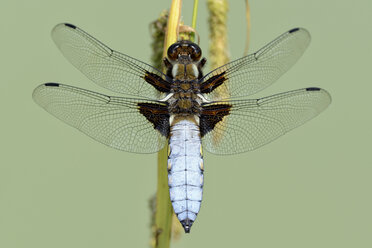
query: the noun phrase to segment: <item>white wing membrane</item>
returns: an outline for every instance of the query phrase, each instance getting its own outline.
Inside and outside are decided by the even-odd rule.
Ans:
[[[139,153],[155,153],[164,146],[169,126],[167,103],[153,100],[158,98],[159,94],[154,87],[163,92],[168,91],[172,80],[154,67],[111,49],[82,30],[71,24],[59,24],[52,30],[52,38],[65,57],[77,68],[90,79],[99,85],[115,92],[140,97],[141,99],[113,97],[74,87],[55,83],[42,84],[34,90],[33,99],[48,112],[70,125],[80,130],[99,142],[120,150]],[[200,117],[204,124],[201,128],[203,146],[207,151],[217,154],[232,154],[250,151],[270,142],[314,117],[324,110],[331,103],[331,97],[325,90],[318,88],[309,88],[296,90],[258,99],[239,100],[239,98],[253,94],[269,86],[290,68],[301,56],[310,42],[310,36],[307,30],[300,28],[295,28],[283,34],[255,53],[229,63],[214,70],[200,79],[202,93],[211,101],[202,105],[206,111]]]
[[[116,97],[112,97],[86,90],[66,85],[54,83],[42,84],[34,90],[33,95],[35,102],[57,118],[74,127],[96,140],[104,144],[117,149],[129,152],[142,153],[151,153],[156,152],[164,146],[166,140],[138,110],[138,103],[150,103],[163,104],[157,101],[153,101]]]
[[[217,100],[233,98],[237,98],[253,94],[267,87],[273,83],[290,68],[294,65],[304,52],[310,43],[310,34],[306,29],[300,28],[295,28],[283,34],[265,46],[255,53],[241,58],[224,65],[205,75],[202,81],[206,81],[222,73],[227,80],[221,85],[206,96],[209,100]]]
[[[205,105],[208,106],[215,104],[231,104],[231,109],[229,115],[226,115],[222,121],[216,124],[213,130],[205,135],[202,140],[203,147],[209,152],[217,154],[235,154],[253,150],[274,140],[294,128],[302,124],[316,116],[324,110],[331,102],[331,98],[327,91],[317,88],[306,88],[292,91],[258,99],[213,102]]]
[[[73,25],[61,23],[57,25],[52,31],[52,38],[65,57],[78,69],[90,79],[97,84],[112,91],[128,95],[138,96],[143,98],[156,99],[158,94],[152,85],[148,84],[143,78],[147,71],[155,74],[165,79],[165,75],[155,68],[149,65],[131,57],[113,50],[96,39],[81,29]]]

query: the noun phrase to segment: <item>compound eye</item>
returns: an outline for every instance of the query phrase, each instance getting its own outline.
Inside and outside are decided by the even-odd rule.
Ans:
[[[190,56],[193,61],[197,61],[200,60],[202,53],[202,52],[199,46],[198,46],[194,44],[192,46],[191,44],[192,50],[191,56]]]
[[[169,59],[174,61],[175,60],[179,57],[178,56],[179,50],[178,52],[180,45],[177,43],[175,43],[171,45],[168,49],[167,54]]]

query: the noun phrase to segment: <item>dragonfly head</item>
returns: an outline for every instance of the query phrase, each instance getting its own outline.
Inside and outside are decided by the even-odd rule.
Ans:
[[[171,62],[186,63],[198,62],[201,58],[202,52],[199,46],[196,44],[190,41],[186,40],[181,40],[171,45],[168,49],[167,53],[168,57]]]

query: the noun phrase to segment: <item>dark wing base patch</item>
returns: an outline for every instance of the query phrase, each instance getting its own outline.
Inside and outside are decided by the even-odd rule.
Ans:
[[[200,84],[200,92],[204,94],[206,93],[210,93],[219,86],[227,80],[227,79],[225,76],[226,71],[223,71],[223,72],[213,76],[204,82]]]
[[[229,115],[232,105],[228,104],[214,104],[209,106],[203,107],[200,118],[200,129],[201,137],[202,137],[206,134],[214,129],[215,125],[221,121],[222,121],[225,116]]]
[[[138,103],[139,111],[142,115],[146,117],[146,119],[152,123],[154,127],[154,129],[158,130],[163,136],[168,137],[170,131],[168,107],[165,105],[150,103]]]
[[[157,74],[146,71],[145,74],[145,76],[143,77],[146,82],[150,84],[157,90],[161,92],[168,93],[170,90],[170,83],[168,82],[158,75]]]

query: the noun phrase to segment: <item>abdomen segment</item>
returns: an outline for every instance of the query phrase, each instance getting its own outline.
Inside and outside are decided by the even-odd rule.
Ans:
[[[171,133],[169,141],[168,170],[168,181],[170,193],[170,197],[173,208],[186,233],[190,231],[191,226],[195,220],[200,208],[202,198],[203,184],[203,159],[202,155],[200,133],[199,128],[195,123],[188,120],[181,120],[171,127]]]

